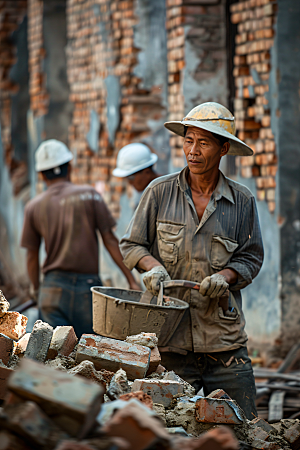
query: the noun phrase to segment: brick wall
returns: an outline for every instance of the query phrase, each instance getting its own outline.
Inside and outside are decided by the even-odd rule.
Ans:
[[[275,212],[275,190],[276,184],[275,177],[277,169],[277,161],[274,137],[271,128],[270,108],[268,99],[269,81],[271,66],[270,62],[271,56],[270,52],[274,42],[274,26],[276,19],[276,4],[270,0],[248,0],[233,4],[231,8],[231,22],[237,25],[236,46],[234,59],[235,97],[235,113],[238,137],[243,140],[253,149],[255,154],[251,157],[242,157],[237,159],[241,176],[245,178],[255,178],[256,182],[258,200],[266,200],[270,211]]]
[[[134,1],[104,0],[100,2],[91,0],[68,0],[67,5],[68,37],[67,55],[68,77],[70,88],[70,99],[74,104],[73,120],[69,130],[69,142],[71,150],[76,154],[76,164],[73,171],[73,181],[79,183],[102,183],[104,196],[115,216],[119,214],[119,200],[124,188],[123,182],[111,176],[119,149],[130,142],[140,140],[152,131],[148,128],[148,121],[160,115],[162,108],[160,94],[155,87],[151,90],[139,87],[140,79],[134,75],[134,69],[137,63],[137,54],[139,50],[134,46],[134,28],[138,20],[134,11]],[[100,129],[99,140],[92,149],[87,134],[92,131],[92,120],[97,129]],[[111,126],[115,121],[115,127]]]
[[[166,26],[168,34],[168,68],[169,94],[168,98],[169,120],[181,120],[195,105],[209,101],[215,101],[225,105],[228,103],[226,54],[226,28],[225,1],[221,0],[166,0],[167,10],[167,17]],[[182,138],[174,135],[170,137],[173,166],[182,167],[185,163],[182,151]]]

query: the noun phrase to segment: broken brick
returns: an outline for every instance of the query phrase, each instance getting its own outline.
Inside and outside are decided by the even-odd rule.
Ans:
[[[2,317],[0,317],[0,333],[5,335],[14,340],[18,340],[26,333],[26,329],[28,318],[21,314],[15,311],[9,311]]]
[[[147,376],[156,371],[157,368],[161,362],[161,356],[157,346],[151,349],[150,362],[148,370],[146,376]]]
[[[153,408],[153,401],[150,395],[147,394],[142,391],[135,391],[137,392],[132,392],[121,395],[120,395],[119,399],[121,400],[128,401],[132,399],[133,398],[135,398],[146,406],[151,409]]]
[[[86,360],[84,361],[83,361],[78,365],[69,370],[68,373],[72,375],[79,375],[91,380],[92,380],[101,385],[106,389],[106,383],[110,381],[114,374],[110,372],[104,370],[100,371],[96,371],[94,365],[91,361],[87,360]]]
[[[256,449],[261,450],[278,450],[282,447],[274,442],[269,442],[262,440],[258,439],[254,439],[251,443],[251,446]]]
[[[5,397],[7,393],[7,390],[8,380],[10,376],[14,371],[11,369],[0,365],[0,398],[2,401]]]
[[[54,359],[57,355],[69,356],[74,349],[75,345],[77,344],[78,340],[73,327],[71,326],[57,326],[54,330],[47,357],[49,359]]]
[[[250,422],[254,425],[262,429],[268,433],[273,432],[277,433],[276,432],[276,429],[271,425],[263,419],[258,417],[256,417]]]
[[[296,420],[293,424],[286,429],[284,429],[283,436],[284,439],[289,442],[290,445],[293,450],[298,450],[300,446],[300,422]]]
[[[136,379],[133,383],[131,388],[132,392],[138,391],[142,391],[151,396],[154,403],[159,403],[166,407],[170,405],[173,399],[173,396],[183,393],[183,384],[176,381],[167,380],[151,379]]]
[[[25,353],[28,343],[30,336],[31,333],[26,333],[17,343],[15,351],[16,356],[17,355],[22,355]]]
[[[57,441],[68,438],[68,435],[60,430],[43,412],[34,402],[24,402],[22,403],[6,406],[3,411],[3,415],[5,420],[4,425],[12,431],[25,438],[34,444],[42,446],[48,446],[45,448],[51,448],[55,447]]]
[[[28,342],[24,357],[41,362],[45,362],[51,341],[53,333],[53,328],[47,323],[40,321],[42,320],[37,320],[35,323]]]
[[[241,424],[245,419],[243,411],[239,407],[235,401],[226,399],[206,398],[202,397],[196,401],[195,415],[198,422],[209,423],[216,423]]]
[[[8,387],[14,393],[25,399],[35,401],[47,415],[51,418],[65,431],[72,436],[76,436],[80,438],[84,437],[94,424],[97,415],[100,409],[104,391],[102,387],[82,377],[74,376],[64,372],[50,368],[29,359],[23,358],[20,363],[18,370],[15,371],[9,379]]]
[[[160,421],[145,412],[147,408],[142,408],[142,405],[132,399],[124,408],[118,410],[109,421],[107,421],[101,430],[104,433],[109,436],[115,436],[123,438],[130,443],[130,449],[138,450],[142,450],[151,446],[155,442],[156,445],[162,445],[162,447],[156,447],[160,449],[170,441],[170,436],[164,428]]]
[[[84,360],[89,360],[93,362],[97,370],[104,369],[115,372],[121,368],[126,371],[127,377],[130,379],[144,377],[149,367],[150,355],[150,349],[139,345],[130,344],[126,342],[97,335],[93,335],[83,334],[78,345],[76,356],[76,362],[80,362]]]
[[[0,360],[2,360],[3,364],[7,364],[13,352],[14,348],[14,341],[10,338],[2,334],[0,334]]]

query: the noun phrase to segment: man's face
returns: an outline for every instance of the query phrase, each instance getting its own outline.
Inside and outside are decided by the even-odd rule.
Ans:
[[[183,148],[190,171],[194,174],[203,174],[211,170],[216,167],[219,167],[221,156],[223,156],[229,151],[229,143],[225,143],[223,147],[221,146],[219,141],[213,136],[211,132],[194,127],[188,127],[186,135],[184,139]]]
[[[127,177],[128,183],[135,188],[138,192],[142,192],[145,188],[145,179],[144,172],[143,170]]]

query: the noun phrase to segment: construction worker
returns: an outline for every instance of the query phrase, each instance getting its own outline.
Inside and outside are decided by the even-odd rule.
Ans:
[[[64,143],[51,139],[42,143],[37,150],[35,156],[35,167],[37,172],[41,172],[43,180],[48,189],[26,204],[21,246],[27,248],[27,268],[29,277],[36,293],[39,289],[38,301],[39,311],[41,319],[53,326],[72,325],[78,337],[85,333],[93,333],[92,324],[92,300],[90,287],[102,285],[98,272],[98,248],[97,229],[101,234],[103,242],[108,251],[127,279],[131,289],[140,289],[130,271],[124,266],[117,239],[112,230],[116,224],[100,194],[88,185],[76,185],[70,182],[72,154]],[[46,257],[43,266],[44,280],[40,288],[39,248],[43,238],[45,243]]]
[[[133,143],[123,147],[118,153],[117,162],[117,166],[113,171],[113,175],[120,178],[126,178],[129,184],[133,186],[137,192],[142,193],[148,185],[148,184],[159,176],[153,169],[154,164],[156,163],[158,158],[157,155],[151,152],[147,145],[140,143]]]
[[[146,272],[143,280],[148,290],[157,295],[161,281],[181,279],[200,283],[200,291],[179,288],[168,291],[168,295],[187,301],[190,306],[166,347],[161,348],[162,363],[168,370],[173,370],[195,387],[197,391],[203,388],[205,395],[218,388],[224,389],[244,410],[248,419],[252,419],[256,415],[255,398],[255,385],[251,363],[247,353],[244,315],[242,310],[241,289],[249,285],[259,272],[263,261],[263,246],[255,200],[248,188],[225,177],[219,170],[220,159],[227,154],[247,156],[253,154],[252,149],[236,137],[234,117],[227,108],[217,103],[209,102],[200,105],[191,110],[182,121],[167,122],[164,127],[184,138],[183,149],[188,164],[181,172],[165,176],[153,181],[145,191],[125,236],[121,239],[121,248],[126,266],[131,270],[135,267],[141,272]]]

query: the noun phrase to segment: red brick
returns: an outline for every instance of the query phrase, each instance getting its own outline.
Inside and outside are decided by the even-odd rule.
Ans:
[[[168,407],[171,403],[173,399],[173,396],[183,393],[183,384],[177,381],[166,380],[152,379],[136,379],[131,386],[132,392],[139,391],[141,390],[151,396],[154,403],[158,403]]]
[[[210,423],[218,423],[239,424],[243,423],[244,419],[243,413],[235,402],[235,408],[232,406],[234,401],[230,400],[207,398],[199,398],[196,403],[195,414],[197,422]],[[237,415],[237,409],[240,412]]]
[[[28,343],[30,337],[30,333],[26,333],[17,343],[17,344],[15,351],[16,356],[17,355],[21,355],[25,353]]]
[[[74,349],[75,345],[77,344],[78,340],[73,327],[71,326],[60,326],[55,328],[48,352],[47,359],[54,359],[58,355],[69,356]]]
[[[0,317],[0,333],[4,334],[14,340],[19,340],[26,332],[26,327],[28,319],[23,315],[17,312],[13,311],[9,311],[2,317]]]

